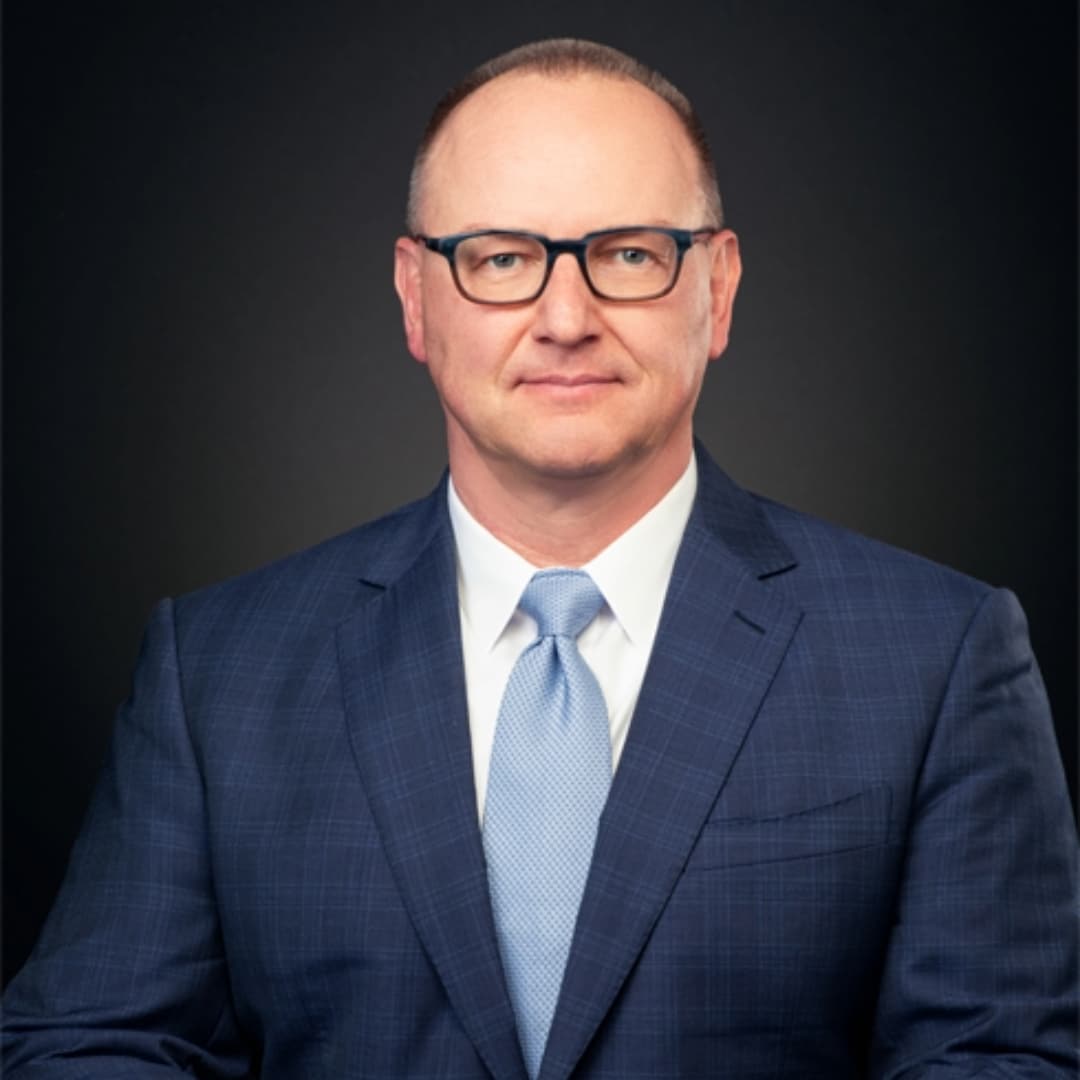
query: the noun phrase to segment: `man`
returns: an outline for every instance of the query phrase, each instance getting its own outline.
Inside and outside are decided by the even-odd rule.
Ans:
[[[724,352],[740,267],[737,240],[723,225],[713,170],[693,112],[674,88],[618,52],[560,40],[519,49],[474,72],[437,110],[416,160],[408,236],[397,243],[395,274],[410,352],[429,368],[446,415],[450,476],[428,499],[282,563],[158,608],[69,877],[34,956],[8,992],[5,1054],[10,1076],[500,1077],[1067,1077],[1076,1073],[1076,840],[1044,695],[1015,600],[971,580],[739,491],[692,441],[692,413],[708,360]]]

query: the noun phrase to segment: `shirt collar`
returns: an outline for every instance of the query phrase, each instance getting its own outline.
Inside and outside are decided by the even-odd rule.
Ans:
[[[691,511],[697,487],[696,459],[692,453],[687,468],[665,496],[648,512],[582,569],[590,574],[625,633],[635,645],[650,641],[656,628],[681,539]],[[537,568],[498,539],[471,515],[459,498],[451,478],[448,485],[448,507],[457,551],[459,600],[463,616],[483,648],[492,649],[516,611],[522,593]]]
[[[669,491],[656,505],[584,567],[604,596],[611,611],[633,644],[640,645],[650,644],[654,636],[680,543],[692,508],[697,487],[697,470],[695,457],[692,453],[687,468]]]
[[[534,566],[498,539],[475,519],[460,500],[451,477],[448,486],[448,506],[457,554],[459,602],[464,619],[482,648],[491,650],[516,610],[523,591],[536,570]]]

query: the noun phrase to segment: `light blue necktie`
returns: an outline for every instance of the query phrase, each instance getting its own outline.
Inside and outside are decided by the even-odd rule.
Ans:
[[[483,838],[500,951],[529,1076],[537,1077],[560,989],[570,944],[592,856],[598,821],[612,780],[609,716],[600,686],[578,650],[575,640],[595,616],[605,600],[591,579],[584,571],[556,569],[537,572],[523,592],[519,608],[537,621],[539,636],[522,652],[508,680],[496,726],[484,815]]]

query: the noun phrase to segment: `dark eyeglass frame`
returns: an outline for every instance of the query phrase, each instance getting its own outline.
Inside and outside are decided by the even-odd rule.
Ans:
[[[598,299],[618,303],[639,303],[661,298],[673,290],[679,278],[684,256],[697,241],[722,233],[724,226],[698,228],[690,230],[653,226],[628,225],[589,232],[577,239],[552,239],[540,234],[521,230],[503,229],[489,229],[435,237],[417,233],[412,235],[412,239],[447,259],[455,285],[462,296],[471,302],[495,306],[510,306],[530,303],[538,298],[547,286],[557,257],[563,254],[573,255],[590,290]],[[456,250],[463,241],[489,235],[527,238],[542,244],[546,254],[545,272],[539,286],[531,295],[516,300],[493,300],[478,298],[467,291],[459,278],[456,263]],[[676,262],[674,274],[667,287],[654,293],[630,298],[611,296],[600,290],[591,279],[587,265],[586,254],[589,244],[596,239],[617,234],[642,232],[657,233],[670,237],[676,245]]]

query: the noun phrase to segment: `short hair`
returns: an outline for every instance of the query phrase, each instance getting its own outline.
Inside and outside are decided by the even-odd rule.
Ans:
[[[498,77],[515,71],[559,77],[594,74],[637,82],[657,95],[674,110],[692,144],[700,166],[701,184],[709,216],[717,227],[723,225],[723,210],[715,166],[704,129],[689,99],[661,74],[620,50],[591,41],[569,38],[553,38],[525,44],[502,54],[475,68],[441,98],[428,121],[414,158],[410,177],[406,221],[410,234],[418,231],[423,177],[433,144],[449,117],[460,104],[482,86]]]

